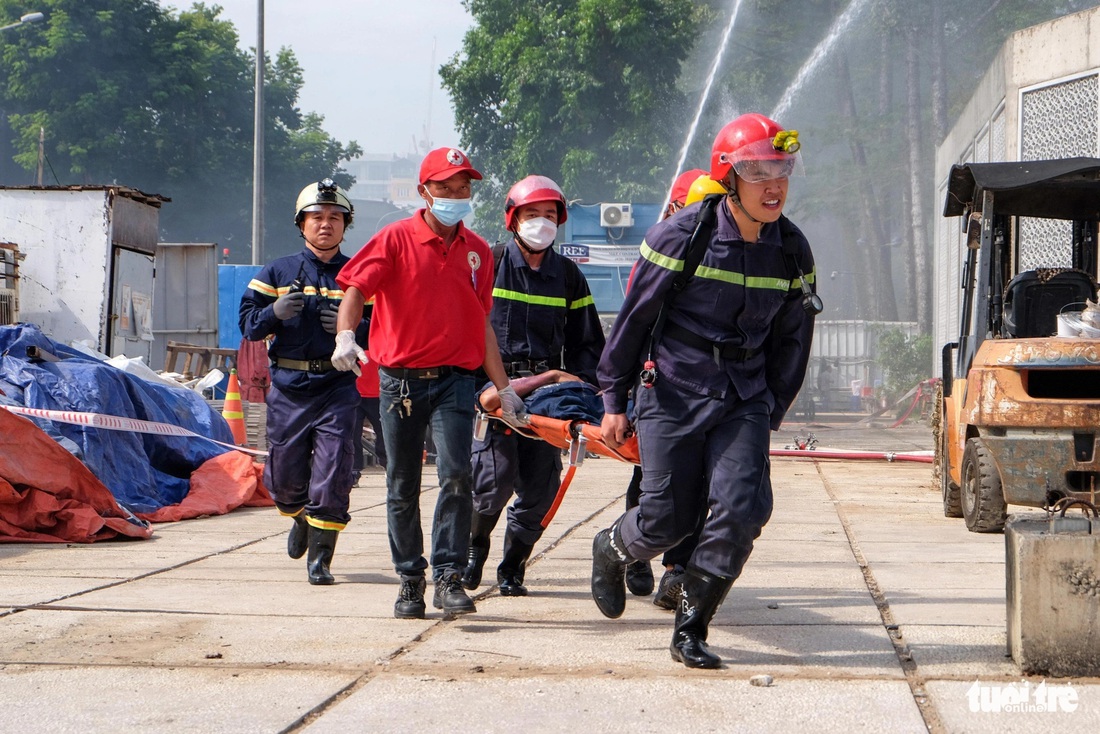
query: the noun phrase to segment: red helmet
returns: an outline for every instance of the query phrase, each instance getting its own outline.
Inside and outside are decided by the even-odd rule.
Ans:
[[[786,131],[779,124],[759,113],[747,113],[730,122],[718,132],[712,147],[710,177],[716,181],[722,181],[729,175],[731,168],[746,180],[755,181],[788,176],[794,172],[800,160],[798,153],[800,147],[797,130]],[[772,163],[765,172],[756,170],[760,161],[779,161],[778,168]]]
[[[684,205],[691,186],[699,176],[704,176],[707,172],[701,169],[691,169],[679,175],[675,180],[672,186],[669,196],[669,203]]]
[[[540,202],[551,201],[556,203],[558,212],[558,225],[563,224],[567,218],[566,200],[559,186],[549,177],[538,175],[530,175],[514,184],[508,193],[505,204],[504,215],[506,227],[510,231],[515,229],[515,214],[517,209],[524,205]]]

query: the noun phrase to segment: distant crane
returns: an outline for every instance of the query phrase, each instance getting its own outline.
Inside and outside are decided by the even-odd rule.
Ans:
[[[432,107],[433,99],[436,86],[436,74],[435,59],[437,43],[437,38],[433,36],[433,46],[431,55],[428,96],[427,117],[422,129],[422,136],[418,146],[414,135],[414,151],[423,155],[432,149],[433,145],[431,138],[431,129]]]

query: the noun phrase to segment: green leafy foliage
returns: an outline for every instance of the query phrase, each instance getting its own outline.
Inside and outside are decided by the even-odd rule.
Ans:
[[[485,234],[501,232],[504,195],[513,182],[533,172],[552,177],[561,185],[568,199],[590,202],[617,200],[659,201],[670,178],[687,100],[676,84],[681,65],[693,45],[703,10],[687,0],[464,0],[475,24],[465,37],[462,52],[441,67],[441,78],[452,99],[461,143],[487,179],[479,185],[475,196],[486,205],[479,207],[476,229]]]
[[[231,248],[233,262],[251,260],[254,58],[239,50],[235,26],[219,17],[220,8],[199,3],[178,15],[149,0],[41,0],[34,5],[46,15],[46,20],[0,37],[0,134],[11,147],[0,152],[17,165],[0,167],[0,180],[9,184],[28,184],[37,168],[40,129],[45,130],[46,184],[121,184],[173,199],[161,209],[162,239],[169,241],[212,241]],[[295,251],[301,246],[292,227],[293,203],[300,188],[328,174],[347,187],[353,179],[338,171],[338,162],[362,153],[355,141],[344,145],[323,131],[321,116],[302,113],[296,102],[304,80],[293,51],[282,49],[265,65],[265,260]],[[26,5],[16,0],[0,0],[0,18],[19,18]]]
[[[931,377],[932,363],[932,337],[926,334],[909,337],[900,329],[888,329],[879,334],[878,347],[878,361],[883,370],[887,399],[891,404],[920,382]]]

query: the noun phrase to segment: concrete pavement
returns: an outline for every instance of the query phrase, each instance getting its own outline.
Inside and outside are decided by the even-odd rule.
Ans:
[[[1004,537],[967,533],[961,520],[944,519],[929,464],[774,458],[775,512],[747,566],[711,626],[710,646],[728,663],[718,671],[689,671],[669,658],[672,615],[634,596],[621,620],[603,619],[589,596],[591,536],[619,515],[631,467],[605,459],[586,460],[527,571],[529,598],[505,598],[485,586],[477,591],[478,613],[449,622],[430,607],[427,620],[393,620],[392,605],[399,586],[388,557],[382,473],[368,473],[353,494],[353,522],[338,540],[332,587],[309,587],[303,563],[284,554],[289,523],[267,508],[159,526],[153,540],[74,546],[0,545],[0,732],[94,732],[142,729],[157,732],[345,732],[349,731],[554,732],[698,731],[1089,732],[1100,730],[1100,679],[1063,681],[1022,678],[1005,649]],[[887,430],[885,424],[789,425],[772,441],[777,448],[812,430],[823,447],[900,452],[931,447],[927,426]],[[428,466],[422,508],[427,518],[435,504],[434,476]],[[487,570],[499,562],[500,527]],[[770,687],[749,684],[756,675],[771,675]]]

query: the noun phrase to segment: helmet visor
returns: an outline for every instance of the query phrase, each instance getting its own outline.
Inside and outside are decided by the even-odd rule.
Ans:
[[[794,176],[802,175],[801,160],[797,154],[791,155],[787,154],[784,158],[765,160],[743,160],[733,164],[733,168],[737,175],[749,183],[755,183]]]
[[[326,205],[335,206],[343,212],[348,213],[349,211],[347,207],[341,203],[337,202],[324,202],[322,203],[317,203],[305,206],[299,211],[304,212],[322,211]]]
[[[737,175],[747,182],[754,183],[781,178],[804,175],[801,158],[797,143],[793,145],[787,142],[787,150],[777,148],[773,140],[764,139],[744,146],[733,152],[720,154],[720,160],[731,164]]]

